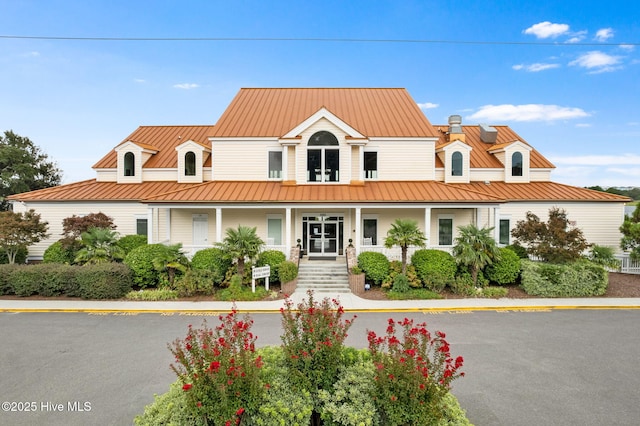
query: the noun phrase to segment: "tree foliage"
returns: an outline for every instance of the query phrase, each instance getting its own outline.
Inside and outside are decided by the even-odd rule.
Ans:
[[[46,188],[59,185],[61,181],[61,172],[54,162],[48,161],[48,157],[28,138],[20,136],[9,130],[0,135],[0,210],[8,210],[10,205],[5,199],[10,195]]]
[[[529,211],[526,215],[526,220],[519,221],[512,233],[517,242],[525,244],[529,253],[545,261],[553,263],[565,263],[579,259],[584,251],[590,247],[585,238],[581,229],[570,226],[567,213],[564,209],[554,207],[549,210],[549,217],[548,222],[541,222],[538,216]]]
[[[631,258],[635,260],[640,259],[640,205],[638,205],[634,211],[631,217],[626,217],[619,231],[623,234],[620,245],[623,250],[630,251]]]
[[[64,219],[62,223],[63,227],[63,237],[61,241],[64,247],[67,248],[73,246],[81,237],[83,233],[87,232],[92,228],[100,228],[113,230],[116,229],[112,218],[101,212],[97,213],[91,213],[83,216],[73,215]]]
[[[76,255],[75,262],[81,264],[87,264],[104,263],[123,260],[125,255],[124,250],[117,244],[118,238],[118,234],[114,231],[108,228],[99,228],[93,227],[86,232],[82,233],[81,238],[82,247]]]
[[[265,243],[256,233],[257,228],[240,225],[235,229],[230,227],[226,231],[226,235],[222,242],[217,246],[229,255],[236,260],[238,276],[244,276],[245,257],[251,260],[256,257]]]
[[[401,248],[402,274],[406,274],[407,260],[407,252],[409,246],[425,247],[426,236],[418,227],[417,221],[409,219],[397,219],[392,223],[385,239],[385,247],[390,248],[397,245]]]
[[[500,259],[500,253],[495,241],[490,232],[495,228],[479,228],[474,224],[470,224],[458,227],[458,235],[454,241],[453,254],[458,264],[464,265],[468,267],[474,283],[477,288],[478,273],[486,266]]]
[[[4,211],[0,212],[0,248],[4,249],[10,264],[15,263],[16,256],[19,251],[25,249],[29,246],[42,240],[48,237],[48,223],[41,220],[41,216],[32,209],[24,213],[15,213],[11,211]]]

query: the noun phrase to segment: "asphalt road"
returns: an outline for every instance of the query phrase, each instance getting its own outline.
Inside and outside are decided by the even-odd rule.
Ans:
[[[555,310],[547,312],[494,312],[490,311],[426,313],[360,313],[351,330],[347,344],[366,348],[366,329],[383,334],[388,317],[401,319],[405,316],[427,322],[429,330],[446,332],[454,356],[461,355],[465,358],[466,377],[454,382],[453,390],[474,425],[636,425],[640,418],[640,310]],[[0,402],[4,403],[0,416],[0,425],[130,425],[134,416],[140,414],[156,393],[164,393],[175,377],[169,368],[172,358],[166,344],[184,335],[188,324],[200,325],[204,317],[198,315],[50,313],[0,313]],[[276,314],[253,314],[259,345],[276,345],[280,343],[280,316]],[[217,314],[208,319],[210,325],[217,325]]]

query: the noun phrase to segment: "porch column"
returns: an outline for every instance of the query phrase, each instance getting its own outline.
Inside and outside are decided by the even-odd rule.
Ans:
[[[154,244],[153,232],[154,232],[153,220],[154,214],[153,215],[154,209],[153,207],[148,207],[147,214],[147,240],[148,244]]]
[[[216,242],[221,242],[222,240],[222,209],[219,207],[215,209],[216,211]]]
[[[285,211],[285,254],[288,259],[290,254],[292,245],[291,240],[292,233],[291,214],[291,208],[287,207]]]
[[[166,227],[165,226],[166,235],[165,237],[169,244],[171,244],[171,208],[168,208],[165,213]]]
[[[425,226],[424,233],[427,239],[426,243],[427,247],[427,248],[431,247],[431,207],[426,207],[425,209],[424,216]]]
[[[493,209],[493,213],[494,219],[493,217],[494,229],[494,238],[497,244],[499,242],[500,236],[499,221],[500,207],[498,206]]]
[[[360,253],[361,239],[361,208],[356,206],[355,211],[355,236],[354,234],[355,243],[354,245],[356,250],[356,254]]]

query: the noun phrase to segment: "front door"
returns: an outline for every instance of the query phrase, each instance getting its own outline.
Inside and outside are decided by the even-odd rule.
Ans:
[[[197,247],[208,246],[208,214],[194,214],[192,218],[192,244]]]
[[[307,221],[308,230],[307,234],[308,238],[307,246],[309,255],[330,256],[335,256],[338,252],[338,221]]]

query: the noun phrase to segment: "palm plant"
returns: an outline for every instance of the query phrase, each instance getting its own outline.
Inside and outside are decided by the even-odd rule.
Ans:
[[[407,260],[407,255],[408,247],[411,246],[425,247],[425,243],[427,239],[424,233],[418,227],[417,221],[409,219],[397,219],[392,223],[385,239],[385,247],[390,248],[397,245],[401,247],[402,270],[402,274],[406,274]]]
[[[492,236],[491,233],[494,228],[479,228],[473,224],[470,225],[458,227],[459,234],[455,239],[455,243],[452,253],[456,259],[457,263],[468,267],[472,277],[475,286],[477,286],[478,273],[486,266],[500,259],[500,253],[495,240]]]
[[[256,233],[256,227],[251,227],[239,225],[237,229],[229,228],[226,231],[226,235],[222,242],[218,243],[218,247],[224,251],[232,258],[236,260],[237,268],[237,272],[240,277],[244,277],[245,262],[245,258],[250,260],[256,257],[265,243]]]
[[[166,246],[166,250],[164,250],[154,257],[152,261],[155,270],[161,273],[166,273],[167,279],[170,285],[173,285],[177,272],[181,272],[183,273],[187,270],[188,264],[188,260],[181,250],[183,245],[179,244],[176,244],[174,245]]]
[[[92,264],[99,263],[103,263],[122,260],[124,257],[124,251],[117,243],[118,237],[118,233],[109,228],[92,227],[81,234],[81,241],[82,247],[78,252],[75,259],[76,263],[84,264],[88,263]]]

